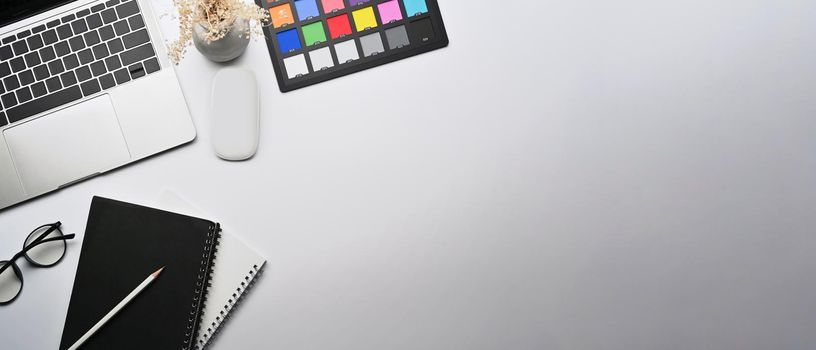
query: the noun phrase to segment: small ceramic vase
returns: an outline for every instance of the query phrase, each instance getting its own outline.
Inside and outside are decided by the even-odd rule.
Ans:
[[[200,24],[194,25],[193,38],[194,44],[198,51],[210,60],[216,62],[226,62],[234,59],[240,56],[247,48],[249,41],[248,31],[249,27],[249,20],[238,17],[233,23],[231,30],[221,39],[209,42],[205,39],[206,28]]]

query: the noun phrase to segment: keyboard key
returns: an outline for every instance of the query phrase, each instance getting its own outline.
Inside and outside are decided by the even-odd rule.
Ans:
[[[109,24],[117,20],[118,18],[114,9],[110,9],[104,10],[101,14],[102,19],[104,24]]]
[[[31,88],[32,94],[34,98],[37,98],[46,94],[47,90],[45,85],[43,82],[39,82],[31,86]]]
[[[130,81],[130,76],[127,68],[122,68],[114,72],[114,76],[117,83],[118,84],[122,84],[128,81]]]
[[[83,17],[88,15],[89,13],[90,15],[90,10],[88,9],[84,9],[77,12],[76,13],[77,18]]]
[[[33,35],[26,40],[29,48],[31,50],[36,50],[43,47],[44,45],[43,41],[40,35]]]
[[[106,59],[105,60],[105,64],[107,68],[108,71],[114,71],[118,69],[122,66],[118,56],[112,56]]]
[[[106,44],[100,44],[98,45],[97,45],[92,48],[94,55],[94,57],[98,60],[104,59],[105,58],[109,56],[109,53]]]
[[[105,5],[103,4],[99,4],[91,7],[91,11],[95,13],[103,10],[104,8],[105,10]]]
[[[63,63],[66,69],[71,70],[79,66],[79,62],[78,58],[76,54],[72,54],[63,58]]]
[[[9,62],[12,70],[15,73],[19,72],[25,69],[26,67],[25,63],[22,57],[16,57]]]
[[[143,45],[124,52],[120,56],[123,65],[129,66],[133,63],[138,62],[156,55],[155,54],[151,44],[148,43]]]
[[[4,94],[6,91],[2,83],[0,83],[0,95]],[[0,110],[2,110],[3,106],[2,108],[2,103],[0,103]]]
[[[16,57],[10,61],[10,65],[13,72],[16,73],[21,71],[25,69],[26,67],[25,63],[22,57]]]
[[[131,0],[120,5],[116,7],[117,15],[118,13],[119,18],[124,18],[132,15],[137,13],[139,9],[137,4],[135,0]]]
[[[43,31],[46,29],[44,24],[36,26],[31,29],[32,33],[38,33]]]
[[[9,36],[2,39],[2,44],[8,44],[16,40],[16,37],[14,36]]]
[[[149,74],[160,70],[160,66],[158,60],[154,57],[144,62],[145,71]]]
[[[32,99],[33,98],[30,90],[28,87],[24,87],[16,91],[17,98],[20,103],[23,103],[28,101]]]
[[[118,53],[124,50],[124,46],[120,38],[116,38],[108,42],[109,52],[113,54]]]
[[[143,19],[141,15],[138,15],[131,17],[128,19],[130,27],[133,30],[139,29],[144,27],[144,23]]]
[[[39,52],[42,62],[47,62],[52,60],[56,58],[56,54],[53,48],[54,47],[49,46],[42,49]]]
[[[77,18],[76,17],[74,14],[70,14],[61,18],[62,22],[63,23],[67,23],[72,21]]]
[[[17,56],[23,55],[29,51],[26,42],[21,40],[13,43],[12,46],[14,50],[14,54]]]
[[[21,86],[24,86],[32,84],[35,80],[32,70],[29,69],[19,73],[18,77],[20,81]]]
[[[107,72],[106,68],[103,61],[97,61],[90,65],[91,71],[94,77],[100,76],[101,75]]]
[[[54,45],[55,52],[58,57],[62,57],[69,54],[71,51],[69,45],[67,41],[61,41]]]
[[[10,76],[2,80],[7,91],[11,91],[16,89],[20,87],[19,81],[17,77],[18,76]]]
[[[85,48],[85,44],[81,36],[70,38],[69,43],[72,51],[76,52],[84,48]]]
[[[71,27],[74,33],[78,35],[83,33],[87,31],[88,29],[87,25],[85,21],[85,20],[80,18],[80,19],[71,22]]]
[[[0,78],[3,78],[11,74],[11,69],[8,63],[6,62],[0,62]]]
[[[64,40],[71,37],[73,33],[69,24],[66,24],[56,28],[57,32],[57,33],[60,40]]]
[[[141,63],[137,63],[128,67],[128,70],[131,76],[134,80],[145,75],[146,74],[144,69]]]
[[[56,27],[61,23],[59,19],[57,19],[52,21],[51,21],[46,24],[49,29]]]
[[[56,31],[57,30],[52,29],[47,31],[42,34],[42,38],[46,46],[47,45],[51,45],[58,41],[58,37]]]
[[[99,29],[99,33],[102,40],[102,41],[106,41],[114,37],[115,35],[113,28],[110,24]]]
[[[0,127],[7,125],[7,120],[5,114],[6,113],[0,112]]]
[[[100,77],[99,80],[102,90],[106,90],[112,87],[116,84],[112,74],[108,73]]]
[[[30,35],[31,35],[31,31],[27,30],[20,32],[17,34],[17,38],[20,39],[22,39]]]
[[[82,66],[75,71],[78,81],[82,82],[92,78],[90,70],[88,66]]]
[[[52,75],[60,74],[61,73],[65,71],[64,67],[61,60],[55,60],[48,63],[49,72],[50,71]]]
[[[62,74],[60,76],[61,81],[63,86],[69,86],[73,85],[77,83],[77,79],[74,73],[69,71]]]
[[[8,45],[0,47],[0,60],[7,60],[14,56],[11,46]]]
[[[117,36],[122,36],[126,34],[130,31],[130,29],[127,23],[127,20],[121,20],[119,21],[114,23],[113,25],[115,32]]]
[[[13,123],[43,112],[47,111],[51,109],[82,98],[81,92],[79,86],[74,86],[67,89],[35,99],[29,102],[7,110],[7,116],[9,121]]]
[[[50,93],[58,90],[62,88],[62,86],[58,77],[53,77],[46,80],[45,83]]]
[[[16,95],[12,92],[10,92],[0,97],[0,100],[5,108],[9,108],[18,104],[16,97]]]
[[[41,63],[41,61],[38,53],[36,52],[30,52],[24,56],[25,61],[28,67],[33,67]]]
[[[95,29],[102,26],[103,22],[100,15],[96,13],[94,13],[86,18],[86,19],[89,29]]]
[[[36,79],[37,81],[42,80],[49,77],[50,75],[46,64],[42,64],[33,68],[33,72]]]
[[[80,63],[84,65],[88,64],[94,60],[94,58],[91,49],[86,49],[77,53]]]
[[[99,36],[96,31],[92,31],[87,33],[84,36],[84,40],[87,46],[89,47],[97,44],[101,42]]]
[[[82,92],[85,96],[88,96],[101,91],[100,85],[96,79],[93,79],[88,81],[81,84],[80,85]]]
[[[136,32],[125,35],[122,39],[125,45],[125,48],[129,49],[149,41],[149,36],[146,29],[143,29]]]
[[[106,7],[111,8],[116,5],[119,4],[119,0],[110,0],[105,3]]]

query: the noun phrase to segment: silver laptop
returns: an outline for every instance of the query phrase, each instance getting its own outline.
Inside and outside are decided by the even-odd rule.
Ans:
[[[193,140],[196,134],[190,115],[158,28],[156,18],[146,0],[57,1],[53,0],[0,0],[0,209],[69,185]]]

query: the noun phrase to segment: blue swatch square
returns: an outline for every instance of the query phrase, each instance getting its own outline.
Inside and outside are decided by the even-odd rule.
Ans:
[[[428,12],[427,5],[425,0],[404,0],[405,9],[408,16],[413,16],[419,14],[426,13]]]
[[[299,20],[302,21],[309,19],[311,17],[316,17],[320,16],[316,1],[317,0],[297,0],[294,2]]]
[[[276,34],[279,47],[282,54],[284,54],[301,49],[301,43],[299,35],[297,29],[290,29]]]

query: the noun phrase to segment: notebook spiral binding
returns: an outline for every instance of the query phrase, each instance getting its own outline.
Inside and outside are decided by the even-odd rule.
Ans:
[[[215,256],[218,250],[221,229],[219,223],[209,226],[209,230],[202,255],[198,278],[194,292],[192,302],[192,307],[188,321],[187,329],[184,342],[182,349],[192,349],[197,347],[189,345],[195,342],[195,337],[199,330],[202,317],[201,311],[206,303],[207,299],[207,295],[205,286],[209,287],[210,281],[213,270],[207,268],[212,266],[211,261]]]
[[[195,347],[198,350],[204,349],[209,343],[218,333],[222,329],[221,325],[232,315],[231,311],[239,306],[242,300],[246,300],[242,297],[254,286],[262,271],[262,267],[253,264],[252,269],[248,271],[240,285],[236,289],[227,303],[223,306],[219,316],[216,317],[216,321],[209,325],[205,325],[206,330],[202,328],[203,333]]]

